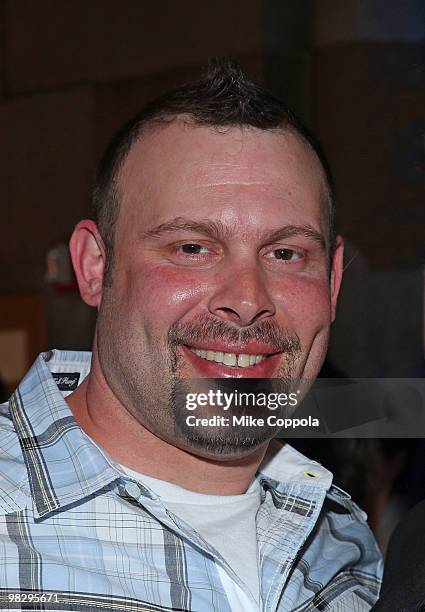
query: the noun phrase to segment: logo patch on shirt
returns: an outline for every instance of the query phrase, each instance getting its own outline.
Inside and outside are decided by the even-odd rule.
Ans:
[[[72,391],[77,388],[80,376],[80,373],[52,373],[53,377],[60,391]]]

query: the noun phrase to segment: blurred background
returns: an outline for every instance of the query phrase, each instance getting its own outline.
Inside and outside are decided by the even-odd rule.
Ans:
[[[69,264],[66,245],[76,221],[90,215],[90,197],[93,173],[103,149],[115,130],[161,91],[195,77],[210,56],[228,56],[239,61],[248,74],[281,98],[312,127],[321,141],[333,167],[338,206],[337,227],[347,241],[346,273],[325,372],[327,376],[370,377],[422,377],[424,373],[424,292],[425,218],[423,192],[425,6],[422,0],[221,0],[210,2],[191,0],[152,2],[141,0],[54,0],[0,0],[0,191],[1,213],[0,269],[0,374],[6,398],[39,352],[48,348],[90,349],[96,314],[81,302]],[[425,484],[422,474],[425,455],[422,441],[355,441],[326,443],[305,441],[302,448],[335,470],[337,483],[347,487],[366,510],[383,547],[397,519],[414,502],[425,497]]]

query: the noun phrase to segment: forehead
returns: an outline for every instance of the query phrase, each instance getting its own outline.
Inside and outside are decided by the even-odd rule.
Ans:
[[[133,145],[124,163],[119,176],[120,208],[118,230],[127,234],[138,230],[145,231],[176,216],[208,218],[249,231],[261,225],[308,222],[324,232],[327,217],[326,188],[324,174],[317,156],[299,136],[290,131],[272,130],[265,131],[254,128],[238,128],[218,129],[196,126],[178,119],[147,132]]]

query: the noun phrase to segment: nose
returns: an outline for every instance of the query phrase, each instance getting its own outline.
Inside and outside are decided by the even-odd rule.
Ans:
[[[219,278],[217,288],[210,300],[208,306],[211,313],[217,317],[237,324],[244,327],[272,316],[276,313],[275,304],[267,289],[265,280],[263,276],[263,272],[254,266],[248,266],[236,269],[232,274],[226,274],[224,278]]]

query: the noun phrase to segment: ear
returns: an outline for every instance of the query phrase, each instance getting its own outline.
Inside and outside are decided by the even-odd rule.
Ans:
[[[343,265],[344,243],[343,238],[338,235],[335,242],[335,248],[333,252],[331,266],[331,277],[330,281],[331,293],[331,312],[332,322],[335,321],[337,301],[341,285],[343,272]]]
[[[95,222],[91,220],[83,220],[78,223],[74,230],[69,244],[72,261],[82,299],[88,305],[97,307],[101,304],[105,261],[105,247]]]

